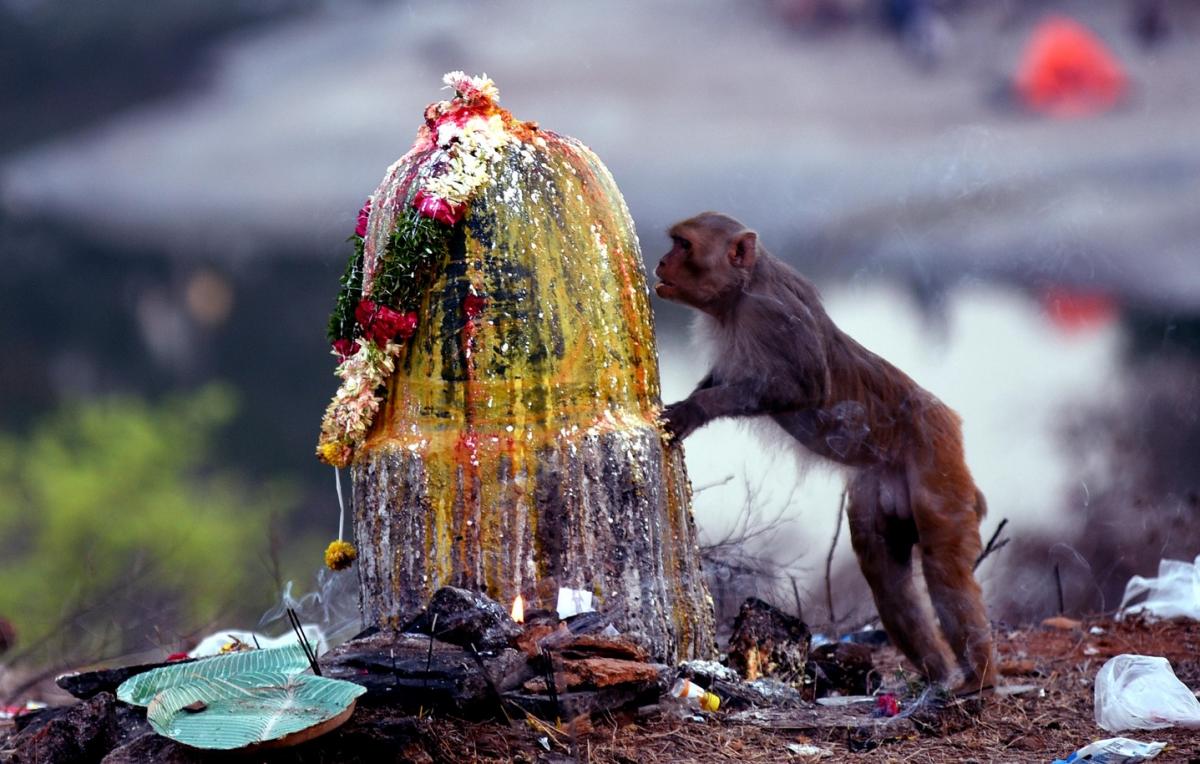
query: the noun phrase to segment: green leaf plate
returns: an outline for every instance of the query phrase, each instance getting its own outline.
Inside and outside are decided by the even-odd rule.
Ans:
[[[195,748],[226,750],[238,749],[253,750],[294,745],[326,733],[345,722],[353,712],[356,700],[367,689],[351,682],[282,671],[248,671],[230,676],[201,677],[187,683],[161,690],[148,705],[147,717],[156,732]]]

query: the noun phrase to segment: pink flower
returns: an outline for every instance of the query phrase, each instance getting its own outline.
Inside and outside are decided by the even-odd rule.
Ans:
[[[347,338],[336,340],[332,345],[333,349],[340,357],[342,361],[344,361],[359,351],[361,345],[357,342]]]
[[[411,311],[402,315],[397,327],[397,335],[403,339],[407,339],[411,337],[417,328],[418,322],[417,312]]]
[[[452,204],[446,200],[426,193],[423,189],[419,189],[413,199],[413,207],[423,216],[432,218],[447,225],[455,225],[464,215],[466,208],[465,204]]]
[[[468,294],[463,301],[463,309],[468,318],[473,320],[481,313],[486,304],[486,298],[482,296],[474,294]]]
[[[367,229],[369,215],[372,204],[372,199],[368,198],[358,214],[355,235],[361,238],[365,237]]]
[[[364,330],[364,336],[384,348],[387,342],[398,336],[405,339],[410,338],[417,326],[417,316],[416,312],[401,313],[385,306],[377,304],[370,300],[365,299],[360,301],[355,311],[355,318]]]

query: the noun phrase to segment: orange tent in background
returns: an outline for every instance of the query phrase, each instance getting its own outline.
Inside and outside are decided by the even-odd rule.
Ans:
[[[1036,27],[1026,48],[1016,75],[1015,86],[1019,100],[1028,110],[1061,118],[1084,117],[1108,111],[1123,99],[1128,85],[1127,76],[1116,57],[1090,30],[1071,18],[1058,16],[1046,19]]]

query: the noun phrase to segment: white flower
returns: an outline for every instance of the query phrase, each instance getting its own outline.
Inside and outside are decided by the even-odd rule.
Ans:
[[[447,87],[452,88],[465,100],[485,100],[493,104],[498,102],[499,94],[497,86],[485,73],[478,77],[471,77],[460,71],[453,71],[443,75],[443,81]]]

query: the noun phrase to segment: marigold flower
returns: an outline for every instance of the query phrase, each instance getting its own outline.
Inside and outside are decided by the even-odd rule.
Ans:
[[[324,560],[327,567],[335,571],[340,571],[350,567],[357,557],[357,551],[351,543],[339,539],[330,543],[324,554]]]
[[[351,453],[351,449],[344,443],[333,441],[322,441],[319,445],[317,451],[318,456],[321,461],[332,466],[339,467],[344,467],[348,464]]]

